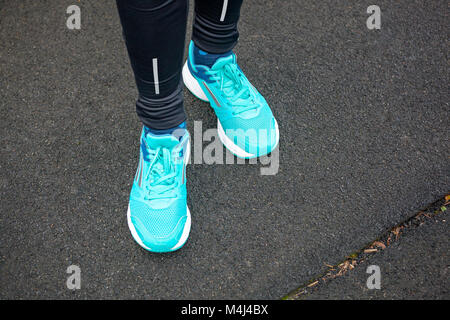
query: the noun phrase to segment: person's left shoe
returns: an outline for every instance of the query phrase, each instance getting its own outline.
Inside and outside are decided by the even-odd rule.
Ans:
[[[188,57],[182,72],[184,84],[196,97],[204,101],[208,101],[216,113],[218,120],[218,135],[221,141],[229,151],[238,157],[247,159],[262,156],[274,150],[279,141],[279,131],[277,122],[274,117],[271,110],[263,96],[251,84],[237,64],[235,54],[231,52],[226,56],[221,56],[210,66],[195,61],[194,44],[191,40]]]

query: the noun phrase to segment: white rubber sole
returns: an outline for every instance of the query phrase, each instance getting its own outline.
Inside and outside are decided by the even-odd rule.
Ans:
[[[217,119],[217,126],[218,134],[219,138],[225,147],[232,153],[236,156],[240,158],[248,159],[258,157],[258,155],[252,154],[247,152],[233,142],[225,133],[219,119]],[[188,66],[186,61],[183,67],[182,74],[184,83],[191,93],[202,101],[209,102],[208,98],[201,87],[199,83],[191,73]],[[275,145],[273,149],[277,147],[279,140],[279,133],[278,124],[275,118],[276,141]]]
[[[183,81],[186,86],[191,92],[192,94],[201,100],[207,102],[209,102],[209,100],[204,92],[198,82],[191,73],[188,66],[186,61],[183,67],[182,72]]]
[[[176,245],[169,249],[167,252],[171,252],[180,249],[184,245],[188,238],[190,232],[191,226],[191,216],[190,211],[187,206],[187,217],[185,225],[183,229],[182,235]],[[128,204],[127,215],[127,220],[128,226],[133,238],[140,246],[149,251],[153,252],[164,253],[160,251],[155,251],[150,248],[143,243],[138,234],[131,220],[130,206]],[[187,165],[189,162],[191,149],[191,145],[190,140],[187,146],[187,155],[185,164]]]

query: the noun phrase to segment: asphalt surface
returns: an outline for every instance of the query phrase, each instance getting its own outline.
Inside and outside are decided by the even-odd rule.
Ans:
[[[306,295],[305,299],[365,299],[430,299],[437,300],[450,298],[450,283],[449,279],[450,271],[450,241],[449,236],[448,215],[436,217],[420,226],[411,230],[405,230],[400,239],[383,251],[379,251],[376,255],[343,276],[332,280],[318,290]],[[366,282],[373,271],[367,272],[367,268],[374,265],[380,267],[380,289],[368,289]]]
[[[448,31],[447,4],[443,1],[377,1],[382,11],[382,30],[368,30],[366,9],[373,1],[248,1],[244,3],[240,25],[240,42],[235,51],[242,69],[271,105],[280,127],[279,171],[276,175],[261,176],[261,164],[229,165],[191,164],[188,168],[188,201],[193,221],[190,238],[184,248],[172,254],[150,254],[135,244],[127,228],[126,217],[128,197],[138,160],[138,139],[141,127],[134,110],[136,91],[123,40],[115,5],[112,1],[0,1],[0,111],[1,155],[0,194],[1,200],[0,233],[0,298],[144,298],[149,299],[180,298],[280,298],[326,269],[324,263],[335,264],[350,253],[363,247],[388,229],[444,195],[450,190],[448,151],[449,112],[447,48]],[[198,101],[186,91],[185,107],[189,118],[188,127],[192,131],[194,121],[203,121],[203,130],[216,127],[215,116],[205,103]],[[79,4],[82,12],[82,30],[69,30],[66,26],[66,8],[71,4]],[[81,268],[82,289],[73,291],[66,289],[67,267],[73,263]]]

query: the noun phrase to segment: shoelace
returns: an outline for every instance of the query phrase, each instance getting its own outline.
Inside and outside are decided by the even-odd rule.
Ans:
[[[171,192],[176,186],[176,175],[175,168],[172,161],[172,155],[171,150],[162,147],[158,147],[155,151],[153,155],[153,159],[150,164],[146,177],[150,182],[147,186],[148,195],[145,197],[150,200],[155,199],[168,198],[172,198],[176,196]]]
[[[210,70],[205,73],[210,75],[212,80],[220,81],[220,88],[231,104],[233,108],[233,114],[236,115],[253,109],[257,109],[259,106],[255,101],[255,97],[249,86],[243,77],[242,73],[239,69],[236,64],[229,63],[217,70]]]

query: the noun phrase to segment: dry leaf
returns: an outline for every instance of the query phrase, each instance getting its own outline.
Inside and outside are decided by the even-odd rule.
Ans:
[[[386,247],[386,245],[382,242],[380,241],[376,241],[372,244],[383,249],[383,251]]]
[[[400,232],[402,228],[403,227],[395,227],[392,231],[392,233],[396,235],[396,239],[398,239]]]

